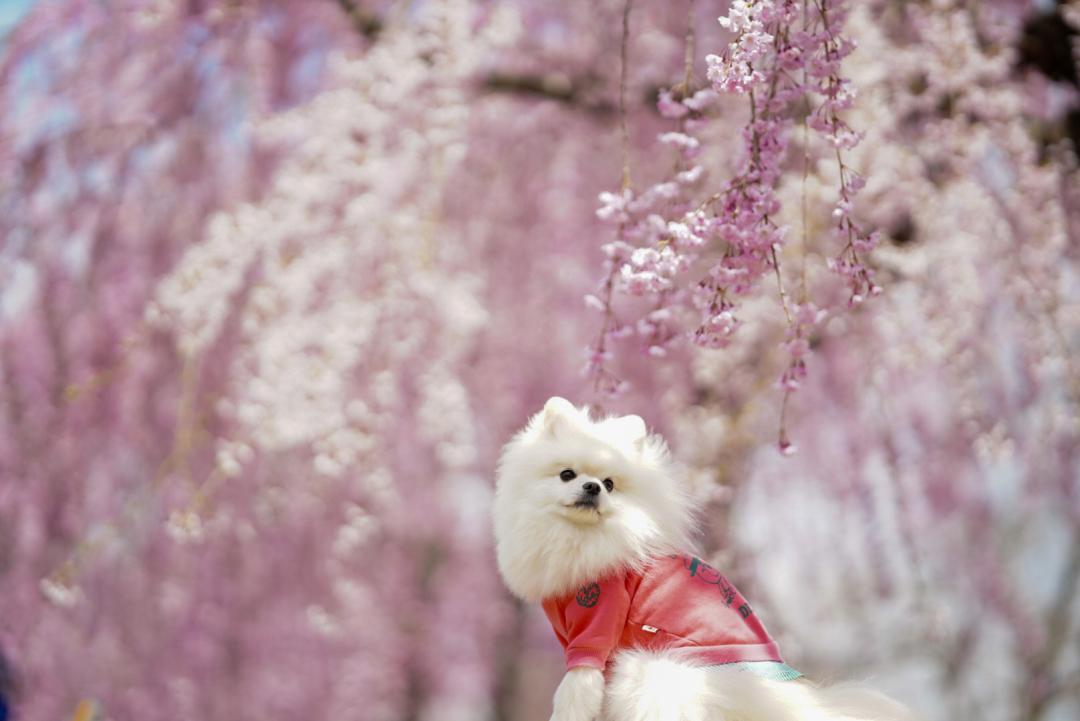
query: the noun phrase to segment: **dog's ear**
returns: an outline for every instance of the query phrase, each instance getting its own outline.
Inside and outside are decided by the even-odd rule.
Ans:
[[[559,415],[568,415],[572,417],[577,414],[577,409],[567,399],[557,396],[553,396],[544,405],[544,411],[545,417],[551,417]]]
[[[626,442],[632,442],[640,450],[647,436],[647,429],[644,421],[640,416],[634,415],[628,415],[608,420],[607,423],[618,438]]]
[[[569,426],[578,413],[575,407],[566,399],[557,396],[549,399],[545,404],[543,411],[543,421],[546,432],[551,435],[556,435],[559,430]]]

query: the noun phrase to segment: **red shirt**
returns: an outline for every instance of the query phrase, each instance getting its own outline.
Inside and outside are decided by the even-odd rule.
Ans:
[[[642,573],[624,571],[581,586],[577,591],[543,600],[542,606],[565,652],[567,668],[590,666],[604,671],[614,650],[629,648],[680,649],[689,659],[708,665],[750,661],[782,661],[778,647],[738,590],[717,570],[696,558],[685,556],[670,556],[653,560]]]

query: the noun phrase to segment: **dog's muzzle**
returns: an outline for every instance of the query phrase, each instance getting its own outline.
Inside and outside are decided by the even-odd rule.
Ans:
[[[581,493],[575,502],[573,507],[598,510],[599,506],[599,499],[601,488],[599,484],[595,482],[590,481],[583,484]]]

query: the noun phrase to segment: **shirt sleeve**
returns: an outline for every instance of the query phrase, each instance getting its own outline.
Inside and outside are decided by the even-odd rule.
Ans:
[[[622,575],[602,581],[583,584],[568,602],[565,612],[567,639],[565,651],[567,670],[583,665],[603,670],[612,651],[616,648],[625,625],[630,603],[629,593]]]

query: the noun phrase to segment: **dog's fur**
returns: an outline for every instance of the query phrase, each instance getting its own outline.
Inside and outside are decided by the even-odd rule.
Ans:
[[[641,570],[652,557],[691,550],[692,517],[690,499],[676,482],[665,442],[658,436],[649,434],[639,416],[612,417],[593,422],[585,411],[556,396],[505,446],[499,463],[494,506],[494,524],[498,568],[511,592],[529,602],[564,594],[604,574],[621,569]],[[748,672],[721,666],[699,666],[656,652],[637,649],[617,652],[608,682],[599,670],[581,666],[567,671],[554,696],[552,721],[834,721],[841,719],[889,720],[915,719],[909,710],[879,694],[847,685],[823,689],[804,681],[768,681]],[[586,483],[603,483],[606,478],[614,481],[614,489],[589,498],[583,489]],[[570,468],[578,474],[569,482],[560,479],[560,471]]]

